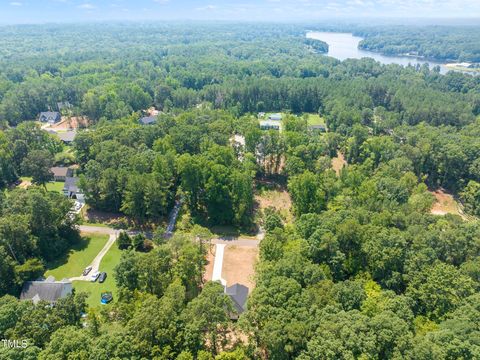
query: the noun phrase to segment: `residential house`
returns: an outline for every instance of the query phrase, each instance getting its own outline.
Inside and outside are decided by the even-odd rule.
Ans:
[[[318,124],[320,125],[312,125],[308,126],[308,129],[314,132],[318,132],[325,133],[326,131],[326,126],[322,124]]]
[[[39,117],[39,121],[42,122],[47,122],[45,123],[53,124],[57,123],[61,121],[61,116],[59,112],[56,112],[48,111],[46,112],[41,112]]]
[[[81,202],[85,201],[84,200],[84,195],[81,191],[78,186],[79,178],[77,177],[66,177],[63,189],[63,194],[68,197],[72,199],[75,199]]]
[[[53,173],[54,179],[54,181],[65,181],[67,177],[71,177],[73,175],[73,171],[71,168],[65,167],[53,167],[49,170]]]
[[[271,114],[268,118],[269,120],[276,121],[281,121],[282,119],[282,115],[279,113],[275,114]]]
[[[73,289],[72,284],[68,279],[65,279],[57,282],[53,276],[51,276],[44,280],[28,281],[24,283],[20,297],[20,300],[31,300],[35,304],[41,301],[45,301],[53,305],[58,301],[58,299],[64,298],[71,294]]]
[[[268,120],[264,120],[260,121],[260,129],[263,130],[280,130],[280,123],[276,121]]]
[[[156,123],[157,119],[157,117],[155,116],[145,116],[147,117],[142,117],[139,121],[141,125],[151,125]]]
[[[237,283],[233,285],[225,288],[225,294],[230,297],[234,306],[235,312],[229,316],[234,320],[239,318],[237,317],[242,314],[246,309],[246,304],[248,296],[249,291],[248,287]]]

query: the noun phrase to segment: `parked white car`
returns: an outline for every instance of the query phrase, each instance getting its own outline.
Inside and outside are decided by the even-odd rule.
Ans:
[[[97,272],[92,273],[90,279],[91,282],[96,282],[100,275],[100,272],[96,271]]]

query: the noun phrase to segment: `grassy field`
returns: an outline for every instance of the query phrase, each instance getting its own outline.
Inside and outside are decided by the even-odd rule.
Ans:
[[[58,280],[65,278],[80,276],[85,267],[89,265],[104,246],[110,236],[101,234],[92,234],[84,237],[82,242],[74,246],[66,256],[54,262],[48,264],[45,276],[54,276]]]
[[[76,292],[84,292],[88,293],[87,304],[91,307],[97,307],[102,306],[100,302],[101,297],[101,293],[107,291],[112,293],[114,297],[114,302],[117,297],[117,288],[113,274],[113,270],[120,260],[121,254],[121,249],[120,251],[115,243],[102,260],[100,267],[100,271],[105,271],[108,275],[106,281],[101,284],[97,282],[74,281],[73,286]]]
[[[306,114],[308,115],[307,120],[308,125],[312,126],[315,125],[325,125],[325,119],[324,119],[318,114]]]
[[[46,187],[49,192],[50,191],[56,192],[63,193],[64,182],[50,182],[46,184]]]

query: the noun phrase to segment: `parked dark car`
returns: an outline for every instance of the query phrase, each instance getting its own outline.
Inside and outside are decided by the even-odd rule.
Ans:
[[[102,283],[106,280],[107,276],[107,273],[105,272],[101,272],[98,280],[100,282],[98,283]]]

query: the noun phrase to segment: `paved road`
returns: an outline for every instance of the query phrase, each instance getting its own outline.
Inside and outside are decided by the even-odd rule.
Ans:
[[[260,242],[260,240],[241,238],[234,238],[230,239],[222,238],[212,239],[212,244],[216,244],[233,245],[247,247],[253,247],[255,248],[259,246]]]
[[[112,228],[107,227],[103,227],[86,225],[80,225],[79,228],[81,232],[92,233],[97,233],[110,235],[111,234],[116,234],[118,231]]]

